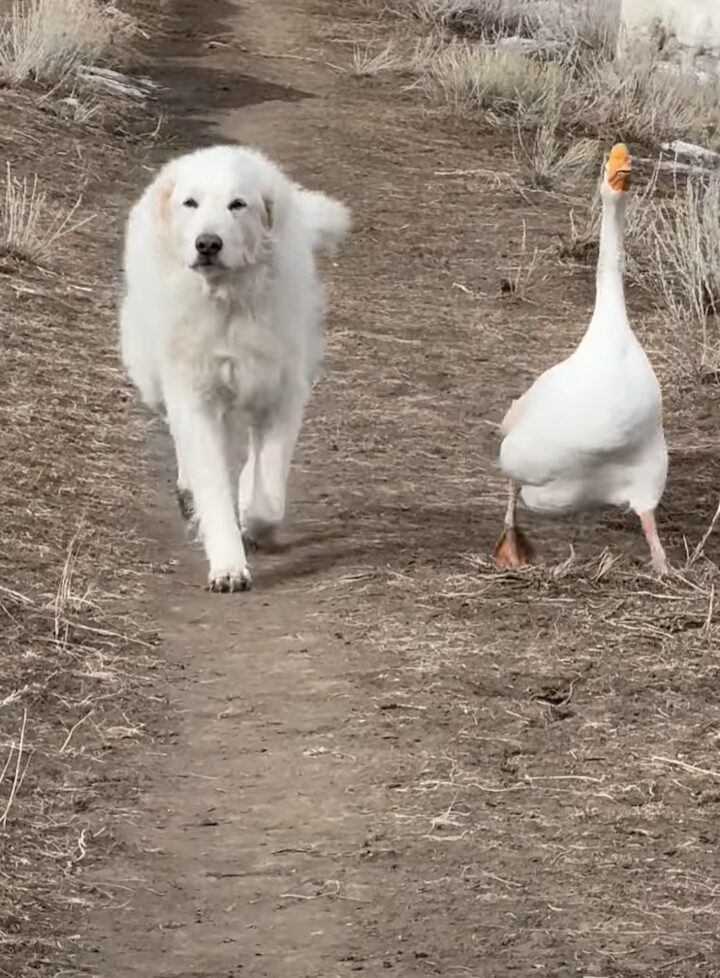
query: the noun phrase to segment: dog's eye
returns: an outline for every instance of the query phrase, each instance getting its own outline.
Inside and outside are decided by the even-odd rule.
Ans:
[[[194,198],[190,197],[183,200],[183,206],[189,208],[193,209],[198,207],[198,202]]]
[[[245,201],[239,198],[236,198],[231,201],[228,207],[231,211],[235,211],[240,210],[246,207],[247,205]]]

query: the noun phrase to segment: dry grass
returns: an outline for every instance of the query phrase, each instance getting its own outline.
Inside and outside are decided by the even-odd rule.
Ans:
[[[118,41],[132,33],[134,26],[133,20],[112,3],[103,3],[98,0],[14,0],[0,30],[0,78],[10,85],[20,85],[28,81],[56,84],[72,77],[81,64],[99,62]]]
[[[514,297],[524,302],[531,301],[532,288],[537,282],[540,263],[540,254],[537,246],[531,249],[528,242],[527,226],[523,220],[522,225],[522,233],[519,252],[517,259],[507,270],[507,275],[501,279],[501,295]]]
[[[701,80],[666,62],[651,40],[619,55],[616,50],[617,21],[605,4],[587,3],[557,8],[552,23],[545,23],[533,4],[519,5],[497,0],[420,0],[409,7],[427,26],[426,35],[405,58],[405,66],[432,100],[460,115],[479,117],[497,126],[508,121],[531,129],[552,127],[565,134],[653,146],[667,139],[683,138],[710,145],[720,145],[720,83],[716,80]],[[379,66],[379,70],[397,70],[401,58],[396,57]],[[460,17],[463,27],[450,35],[446,27],[457,24]],[[409,5],[400,3],[398,9],[407,10]],[[511,19],[520,10],[518,23]]]
[[[647,284],[663,301],[671,331],[695,372],[702,376],[709,374],[717,377],[720,370],[720,175],[714,174],[703,179],[691,178],[676,188],[674,194],[658,201],[649,209],[644,229],[643,242],[646,253]]]
[[[436,28],[447,29],[469,37],[492,39],[503,37],[526,35],[532,28],[532,20],[519,4],[503,0],[410,0],[405,6],[419,19]]]
[[[382,72],[395,70],[402,66],[404,61],[399,57],[395,44],[391,42],[377,51],[372,44],[355,47],[352,58],[352,74],[357,77],[372,77]]]
[[[516,51],[456,40],[429,50],[425,60],[414,54],[410,66],[418,73],[419,83],[435,101],[462,115],[481,115],[496,125],[509,117],[525,128],[552,127],[564,132],[605,139],[619,137],[646,145],[656,145],[663,139],[687,138],[713,145],[720,135],[720,87],[704,83],[668,71],[648,53],[605,61],[573,55],[570,59],[543,61]]]
[[[567,140],[562,138],[559,131],[559,120],[555,118],[543,123],[527,138],[520,128],[518,136],[521,169],[526,183],[535,189],[550,190],[568,187],[588,178],[597,171],[602,154],[602,148],[598,141],[590,139]]]
[[[81,125],[88,125],[102,120],[103,114],[103,104],[101,100],[93,97],[81,98],[74,94],[70,94],[59,100],[53,107],[62,118],[67,118]]]
[[[6,166],[6,175],[3,200],[0,206],[0,255],[37,264],[47,264],[62,238],[86,224],[91,218],[75,219],[81,202],[80,198],[66,211],[49,201],[46,191],[40,188],[38,174],[31,179],[26,176],[21,178],[14,176],[9,162]]]
[[[124,756],[143,736],[148,670],[155,668],[152,637],[143,618],[134,616],[135,597],[142,588],[142,543],[135,528],[144,432],[129,412],[115,352],[115,254],[122,216],[116,197],[127,178],[128,144],[93,130],[85,130],[82,158],[77,156],[75,123],[50,115],[32,94],[6,91],[0,94],[0,139],[15,168],[7,173],[1,223],[3,249],[32,261],[5,263],[0,278],[3,312],[0,337],[4,357],[0,404],[3,467],[0,506],[4,514],[0,539],[0,824],[0,967],[4,974],[50,976],[65,972],[77,943],[78,915],[106,897],[85,884],[80,871],[113,844],[116,821],[130,816],[134,796],[117,777]],[[83,194],[83,208],[97,208],[105,219],[88,224],[78,219],[76,202]],[[38,177],[18,178],[15,173],[38,173]],[[62,187],[49,182],[62,172]]]
[[[615,56],[617,48],[618,25],[618,6],[610,3],[600,3],[595,0],[580,0],[569,7],[565,8],[565,15],[559,26],[562,38],[561,47],[566,46],[568,50],[577,52],[584,57],[591,57],[597,60],[612,60]]]
[[[467,39],[488,42],[511,38],[531,39],[539,35],[552,39],[552,50],[556,52],[577,49],[607,58],[612,57],[615,51],[618,26],[617,9],[611,4],[600,4],[593,0],[577,0],[571,4],[556,4],[551,11],[542,9],[543,5],[524,2],[520,0],[396,0],[392,8],[400,13],[409,13],[435,31],[451,32]]]
[[[649,48],[635,48],[634,53],[607,60],[590,60],[577,72],[578,94],[568,105],[575,110],[569,119],[573,129],[582,129],[584,125],[606,140],[618,136],[627,141],[655,147],[663,140],[683,138],[709,145],[720,145],[720,85],[715,82],[703,83],[693,76],[677,72],[659,60]]]
[[[416,54],[413,59],[413,66],[419,75],[419,83],[434,100],[446,106],[455,113],[464,115],[482,112],[491,121],[496,122],[503,117],[513,117],[526,126],[539,126],[558,104],[567,102],[571,78],[561,65],[530,60],[518,52],[459,41],[454,41],[432,50],[423,65]]]

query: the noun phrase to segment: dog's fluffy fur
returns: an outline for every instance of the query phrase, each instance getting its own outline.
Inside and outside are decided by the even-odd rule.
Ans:
[[[215,590],[244,590],[251,584],[243,537],[256,540],[276,528],[284,516],[287,479],[303,413],[321,359],[324,294],[315,269],[314,252],[338,246],[350,227],[349,211],[338,200],[298,187],[261,152],[238,146],[215,146],[177,158],[163,167],[131,211],[127,227],[124,258],[125,294],[120,317],[122,361],[147,405],[165,412],[176,447],[180,498],[192,504],[209,563],[209,586]],[[249,427],[248,457],[240,475],[236,510],[231,478],[231,454],[237,441],[237,420],[244,415]]]

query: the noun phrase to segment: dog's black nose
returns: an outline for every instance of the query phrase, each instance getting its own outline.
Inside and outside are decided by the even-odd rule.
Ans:
[[[202,234],[197,237],[195,244],[197,252],[204,257],[211,257],[216,255],[221,251],[223,243],[221,237],[215,234]]]

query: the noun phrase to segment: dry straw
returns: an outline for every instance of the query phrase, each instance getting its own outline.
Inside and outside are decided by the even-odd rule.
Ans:
[[[29,81],[58,83],[73,75],[80,64],[99,62],[118,40],[134,32],[134,20],[111,3],[101,3],[96,0],[14,0],[0,29],[0,76],[10,85],[19,85]]]

